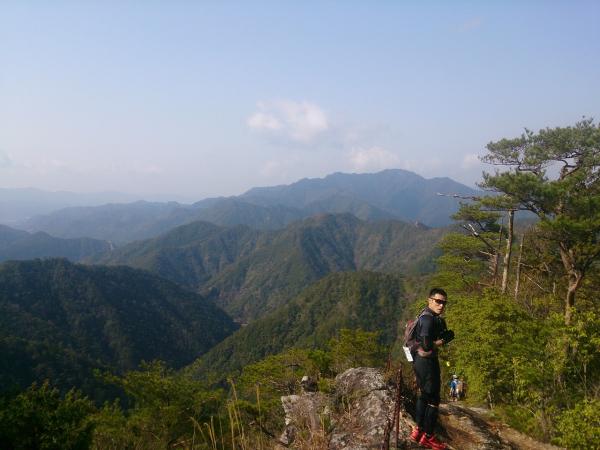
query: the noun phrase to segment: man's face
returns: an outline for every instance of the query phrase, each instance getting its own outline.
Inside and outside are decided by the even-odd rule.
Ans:
[[[428,298],[428,305],[429,309],[433,311],[434,313],[438,315],[442,313],[445,307],[447,301],[446,297],[438,293]]]

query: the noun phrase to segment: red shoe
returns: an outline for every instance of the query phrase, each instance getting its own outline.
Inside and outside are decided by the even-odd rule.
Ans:
[[[424,432],[419,440],[419,444],[425,447],[430,448],[436,450],[443,450],[447,449],[447,448],[446,444],[441,442],[436,439],[434,435],[431,435],[429,438]]]
[[[423,433],[418,427],[414,427],[412,431],[409,436],[409,439],[413,441],[418,443]]]

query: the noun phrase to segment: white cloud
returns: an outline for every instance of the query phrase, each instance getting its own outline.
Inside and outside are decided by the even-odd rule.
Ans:
[[[475,154],[466,154],[463,158],[461,165],[462,168],[466,170],[471,169],[477,167],[481,165],[481,162],[479,158],[479,155]]]
[[[326,113],[317,105],[308,101],[297,102],[289,100],[281,100],[269,102],[260,102],[256,105],[258,110],[251,115],[247,121],[247,125],[253,130],[270,133],[289,138],[295,141],[302,142],[307,142],[311,141],[319,134],[329,129],[330,125]]]
[[[366,171],[376,171],[385,169],[398,167],[402,164],[400,158],[394,153],[378,147],[373,147],[366,149],[355,149],[350,152],[350,162],[354,170],[363,172]]]
[[[281,129],[282,125],[279,120],[275,117],[266,113],[261,112],[257,112],[248,118],[248,126],[251,128],[256,129],[277,130]]]

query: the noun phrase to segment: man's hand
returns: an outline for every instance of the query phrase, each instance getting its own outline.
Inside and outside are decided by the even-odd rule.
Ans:
[[[444,340],[443,339],[439,339],[439,340],[434,341],[434,345],[437,347],[440,347],[444,344]]]
[[[442,335],[442,341],[443,339],[444,343],[448,343],[452,341],[454,338],[454,332],[451,330],[445,330]]]

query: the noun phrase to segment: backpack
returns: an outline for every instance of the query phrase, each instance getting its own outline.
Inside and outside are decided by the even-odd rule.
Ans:
[[[433,316],[426,307],[419,315],[413,319],[408,320],[406,324],[405,329],[403,341],[403,346],[411,353],[416,352],[419,345],[417,338],[417,327],[419,320],[422,315],[428,315]]]

